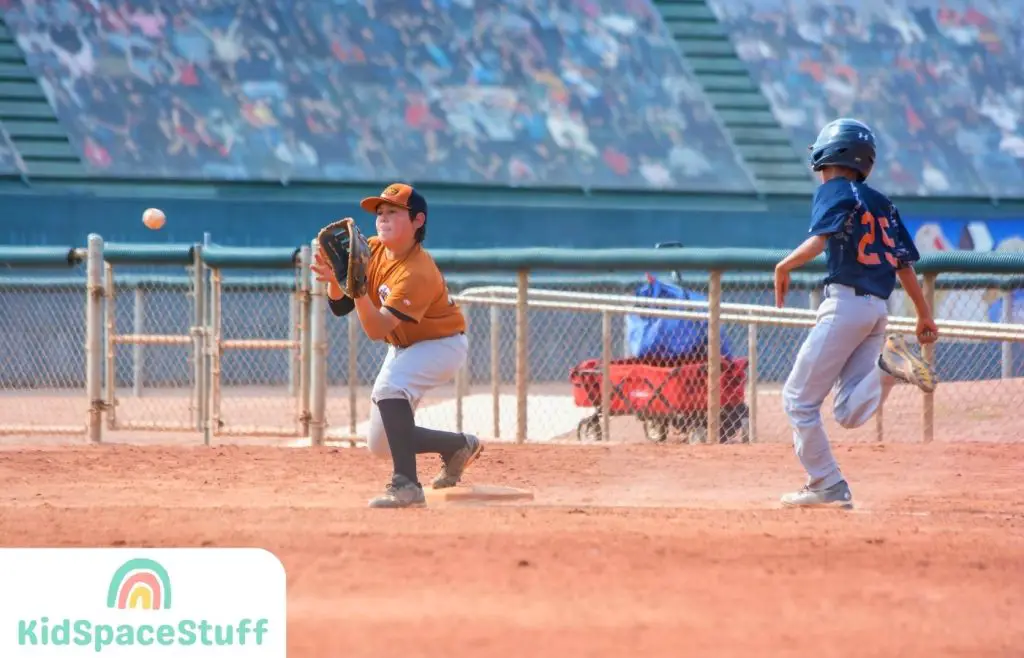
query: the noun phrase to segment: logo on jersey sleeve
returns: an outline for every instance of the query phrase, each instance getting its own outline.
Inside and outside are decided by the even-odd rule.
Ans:
[[[378,289],[379,298],[382,304],[384,304],[390,294],[390,288],[385,284],[381,284]]]

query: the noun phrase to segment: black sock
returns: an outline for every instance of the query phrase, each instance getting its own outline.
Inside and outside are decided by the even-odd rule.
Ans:
[[[413,482],[418,483],[416,466],[415,431],[414,415],[409,401],[404,399],[387,399],[376,402],[380,414],[392,456],[395,474],[403,475]]]
[[[466,446],[466,438],[463,434],[425,428],[416,426],[411,405],[405,399],[388,399],[377,403],[396,465],[396,471],[407,475],[406,470],[398,470],[398,461],[391,436],[391,422],[401,429],[395,429],[410,439],[399,439],[407,442],[408,448],[399,448],[403,453],[410,450],[414,454],[438,454],[446,461],[456,452]],[[408,469],[415,474],[415,464],[413,458],[413,465]]]
[[[417,454],[430,453],[437,453],[446,461],[457,451],[466,446],[466,438],[463,434],[431,429],[416,426],[415,435],[415,450]]]

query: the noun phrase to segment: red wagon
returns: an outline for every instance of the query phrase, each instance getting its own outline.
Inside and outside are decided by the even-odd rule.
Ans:
[[[632,358],[612,361],[610,365],[610,394],[609,413],[613,416],[633,415],[642,421],[647,438],[656,442],[666,441],[670,429],[689,436],[691,442],[700,441],[699,436],[707,427],[708,376],[706,359],[660,363],[645,359]],[[725,442],[731,440],[746,442],[749,411],[744,401],[747,370],[747,358],[723,358],[721,370],[720,441]],[[594,407],[596,413],[581,420],[577,427],[577,435],[580,440],[602,440],[601,405],[603,380],[601,360],[590,359],[580,363],[571,370],[570,376],[576,407]]]

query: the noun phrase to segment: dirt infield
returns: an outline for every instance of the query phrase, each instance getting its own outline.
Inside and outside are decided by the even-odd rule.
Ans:
[[[860,504],[855,512],[782,510],[777,495],[800,483],[799,467],[788,445],[491,445],[466,479],[472,483],[531,487],[537,498],[531,503],[486,507],[447,506],[417,510],[368,510],[365,501],[381,489],[390,468],[361,449],[320,448],[127,446],[0,448],[0,544],[7,546],[261,546],[278,554],[288,570],[289,658],[409,656],[726,656],[1021,656],[1024,629],[1019,621],[1024,599],[1024,498],[1021,486],[1024,444],[870,444],[851,442],[835,448]],[[438,462],[421,457],[421,478],[430,479]]]

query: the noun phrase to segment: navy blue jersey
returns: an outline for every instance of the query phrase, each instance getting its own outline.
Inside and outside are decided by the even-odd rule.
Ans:
[[[888,197],[866,184],[836,177],[821,185],[816,192],[813,203],[810,235],[828,235],[827,252],[828,275],[825,282],[846,285],[887,300],[895,287],[896,271],[904,268],[919,260],[920,256],[913,241],[899,217],[898,210]]]

